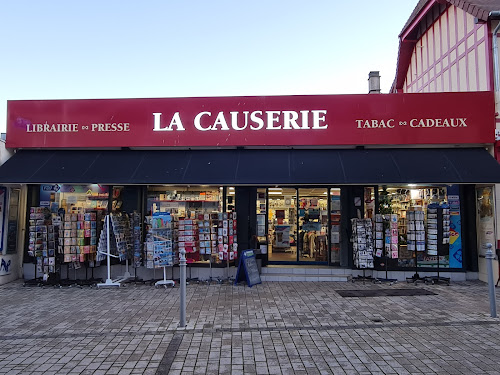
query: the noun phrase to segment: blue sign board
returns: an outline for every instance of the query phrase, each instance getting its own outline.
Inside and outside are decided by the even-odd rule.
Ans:
[[[242,252],[240,257],[237,272],[235,278],[235,284],[237,283],[239,278],[240,272],[244,271],[245,273],[247,283],[250,288],[254,285],[262,283],[261,282],[260,276],[256,260],[254,250],[246,250]]]

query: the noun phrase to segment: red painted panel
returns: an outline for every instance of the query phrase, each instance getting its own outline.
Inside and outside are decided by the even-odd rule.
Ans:
[[[234,97],[77,100],[8,101],[7,147],[15,148],[42,147],[52,148],[63,147],[194,147],[274,146],[438,144],[494,143],[494,101],[492,92],[463,93],[393,94],[308,96]],[[168,128],[173,120],[172,131],[155,131],[155,113],[162,113],[156,116],[158,129]],[[195,120],[198,116],[200,127],[216,129],[203,131],[195,128]]]

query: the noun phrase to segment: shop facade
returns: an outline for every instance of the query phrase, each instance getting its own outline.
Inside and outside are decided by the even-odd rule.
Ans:
[[[151,278],[152,273],[165,265],[175,263],[179,247],[187,250],[188,264],[200,278],[234,264],[243,249],[259,249],[263,264],[351,268],[365,268],[406,272],[435,270],[437,266],[462,278],[477,273],[478,242],[476,209],[488,215],[488,199],[475,200],[479,190],[487,198],[489,185],[500,181],[500,166],[488,151],[494,141],[494,100],[491,92],[475,93],[248,97],[90,100],[9,101],[7,146],[16,152],[0,169],[0,183],[7,189],[20,188],[20,218],[16,232],[26,234],[15,246],[24,261],[24,278],[44,277],[73,278],[103,277],[103,217],[113,214],[113,249],[115,269],[121,272],[125,259],[142,278]],[[374,230],[371,257],[360,262],[359,246],[353,246],[354,219],[370,219]],[[433,217],[427,217],[430,205],[444,206],[450,211],[444,222],[449,229],[446,250],[434,248]],[[412,232],[410,224],[417,212],[422,213],[426,225],[420,233]],[[170,223],[169,238],[154,231],[159,220]],[[394,221],[387,236],[388,223],[382,220]],[[490,191],[490,203],[495,199]]]
[[[401,31],[396,74],[391,90],[395,93],[423,93],[488,91],[495,92],[494,101],[498,113],[500,95],[498,63],[499,57],[494,45],[498,43],[499,7],[498,2],[485,2],[420,0]],[[499,210],[495,210],[495,201],[494,196],[498,196],[499,186],[487,185],[477,188],[476,198],[478,202],[491,202],[492,209],[478,209],[479,218],[477,230],[480,244],[478,256],[479,278],[483,281],[487,280],[487,266],[485,256],[487,243],[492,243],[494,248],[500,248],[500,244],[496,241],[499,237],[499,228],[495,224],[500,218]],[[500,161],[499,145],[499,118],[496,114],[496,141],[494,155]],[[494,260],[495,280],[497,277],[498,263]]]

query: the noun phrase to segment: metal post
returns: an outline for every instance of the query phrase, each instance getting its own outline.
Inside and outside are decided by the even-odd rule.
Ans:
[[[179,254],[180,252],[180,263],[179,261],[180,269],[180,318],[179,327],[186,327],[186,260],[184,247],[180,249]]]
[[[488,249],[485,256],[487,262],[488,284],[489,293],[490,309],[491,317],[497,318],[496,306],[495,285],[494,283],[493,268],[492,264],[494,257],[492,250],[492,243],[487,244]]]
[[[111,278],[110,263],[110,218],[107,214],[105,218],[106,222],[107,251],[107,273],[108,277],[106,281],[106,283],[111,284],[112,282]]]

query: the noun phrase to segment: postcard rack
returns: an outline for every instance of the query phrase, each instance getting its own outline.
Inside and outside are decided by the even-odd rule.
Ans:
[[[445,204],[439,205],[435,203],[429,205],[427,211],[427,224],[428,228],[427,251],[427,255],[435,255],[437,259],[437,275],[433,276],[428,276],[424,278],[426,284],[431,284],[444,283],[448,285],[450,284],[450,278],[440,276],[440,257],[446,254],[449,254],[450,218],[450,210],[449,205]]]
[[[412,282],[416,284],[420,281],[425,281],[425,278],[421,277],[418,272],[418,252],[422,253],[425,252],[425,237],[424,214],[423,210],[411,210],[407,212],[407,251],[413,251],[414,255],[415,270],[415,274],[411,277],[406,278],[407,284]]]
[[[354,218],[351,219],[352,231],[352,238],[351,238],[353,249],[353,254],[354,266],[358,269],[363,271],[363,275],[354,277],[352,278],[352,282],[359,281],[365,282],[367,280],[374,281],[373,276],[367,276],[365,272],[367,268],[373,270],[374,266],[373,249],[372,220],[370,219],[362,219]]]
[[[166,212],[155,212],[152,216],[146,217],[148,229],[145,245],[147,263],[147,267],[155,269],[159,268],[163,268],[163,279],[159,280],[154,283],[155,287],[164,286],[175,286],[175,282],[172,280],[167,278],[167,267],[172,267],[175,263],[175,254],[173,246],[172,221],[172,217],[170,213]]]

